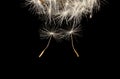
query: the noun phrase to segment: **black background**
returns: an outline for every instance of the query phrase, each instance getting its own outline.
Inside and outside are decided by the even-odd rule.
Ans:
[[[11,47],[10,50],[15,53],[11,53],[13,57],[10,57],[14,59],[13,60],[17,59],[19,60],[15,63],[24,63],[22,62],[33,64],[52,64],[65,65],[69,64],[82,65],[105,65],[112,62],[115,57],[114,58],[114,53],[116,53],[116,49],[115,49],[117,38],[116,39],[117,34],[117,30],[116,29],[118,21],[117,18],[118,18],[117,11],[118,11],[116,2],[115,2],[112,0],[106,0],[106,2],[104,3],[102,3],[100,10],[94,14],[92,19],[87,19],[85,18],[82,24],[83,25],[82,32],[82,36],[76,39],[78,41],[75,41],[75,46],[78,52],[79,52],[80,58],[77,58],[73,51],[71,47],[70,41],[66,41],[64,40],[60,42],[56,42],[53,38],[49,47],[46,51],[42,57],[43,58],[38,58],[38,56],[43,49],[46,45],[47,44],[47,40],[40,40],[39,35],[39,31],[40,25],[44,22],[40,21],[43,18],[38,19],[38,16],[32,14],[28,11],[28,7],[24,7],[24,0],[15,0],[12,4],[11,3],[9,8],[9,6],[6,8],[10,10],[7,18],[6,19],[8,22],[6,23],[9,29],[10,28],[11,29],[11,33],[7,33],[11,36],[6,37],[9,39],[9,43],[8,47]],[[9,28],[9,21],[11,25]]]

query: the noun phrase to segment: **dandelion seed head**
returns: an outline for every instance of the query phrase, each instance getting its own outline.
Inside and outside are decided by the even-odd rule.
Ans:
[[[54,32],[49,32],[50,35],[54,35]]]
[[[73,19],[75,20],[73,21],[80,21],[83,15],[90,14],[94,13],[93,12],[94,7],[95,9],[99,9],[99,0],[27,0],[29,3],[34,5],[32,10],[35,10],[36,13],[39,13],[39,15],[43,14],[47,16],[48,16],[49,19],[53,18],[54,15],[56,17],[53,19],[59,18],[59,20],[62,20],[67,19],[67,21],[69,21]]]

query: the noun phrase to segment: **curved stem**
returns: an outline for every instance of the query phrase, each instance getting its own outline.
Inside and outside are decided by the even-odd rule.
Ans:
[[[71,35],[71,41],[72,47],[74,51],[77,56],[78,58],[79,56],[79,55],[74,46],[73,39],[72,33]]]
[[[39,56],[39,59],[41,57],[49,46],[51,41],[52,35],[49,39],[47,46],[46,46]]]

